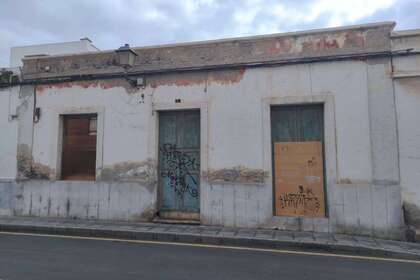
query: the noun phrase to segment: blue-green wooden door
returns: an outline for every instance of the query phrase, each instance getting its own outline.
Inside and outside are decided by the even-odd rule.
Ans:
[[[184,111],[164,111],[159,113],[159,174],[160,196],[160,210],[161,214],[166,212],[189,213],[198,213],[200,208],[200,114],[199,110],[186,110]]]

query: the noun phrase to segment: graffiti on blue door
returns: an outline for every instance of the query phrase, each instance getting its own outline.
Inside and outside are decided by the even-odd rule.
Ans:
[[[169,178],[169,185],[175,192],[179,197],[183,198],[185,194],[187,194],[194,198],[198,198],[198,183],[195,177],[191,173],[191,172],[199,169],[199,163],[196,158],[185,153],[177,149],[176,145],[168,143],[161,145],[160,149],[162,162],[162,163],[167,169],[161,172],[161,178]]]
[[[159,113],[159,174],[160,196],[160,210],[164,212],[178,212],[198,213],[200,208],[200,112],[197,110],[188,110],[184,111],[167,111]]]

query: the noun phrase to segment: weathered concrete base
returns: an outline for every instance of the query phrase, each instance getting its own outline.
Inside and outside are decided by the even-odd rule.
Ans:
[[[201,220],[202,224],[241,227],[255,227],[294,231],[300,231],[349,234],[382,237],[380,238],[404,239],[405,231],[402,215],[400,187],[395,185],[349,184],[334,184],[328,190],[328,202],[327,217],[323,218],[285,217],[273,216],[273,206],[271,185],[218,184],[202,185],[202,211]]]
[[[238,184],[228,184],[214,185],[203,183],[201,191],[201,204],[200,221],[202,225],[207,225],[249,228],[258,228],[325,233],[339,233],[370,236],[400,240],[405,239],[405,228],[402,222],[402,213],[400,205],[400,191],[398,186],[343,184],[335,186],[329,190],[332,201],[328,210],[328,216],[324,218],[284,217],[273,216],[273,207],[271,198],[271,190],[269,185]],[[0,215],[7,216],[22,216],[122,221],[150,221],[155,217],[158,210],[156,189],[138,182],[99,182],[31,180],[18,182],[14,181],[6,182],[0,182]]]
[[[154,203],[156,195],[148,186],[143,186],[137,183],[119,182],[121,183],[96,182],[60,181],[32,180],[31,181],[13,182],[0,182],[0,214],[4,215],[13,216],[57,217],[62,218],[85,219],[147,221],[152,219],[155,214],[156,207]]]

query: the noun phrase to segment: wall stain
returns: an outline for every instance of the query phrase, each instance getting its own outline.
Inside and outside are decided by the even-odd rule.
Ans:
[[[237,166],[232,168],[227,168],[216,170],[210,170],[207,172],[203,173],[203,178],[210,183],[249,183],[260,184],[264,183],[264,179],[268,177],[268,172],[263,170],[257,169],[253,169],[247,168],[243,166]]]
[[[366,37],[357,32],[353,31],[347,31],[345,37],[344,45],[350,47],[360,47],[360,48],[364,47],[366,43]]]
[[[71,206],[70,200],[71,199],[67,198],[65,207],[66,209],[66,217],[69,217],[70,216],[70,212]]]
[[[94,80],[82,81],[64,82],[39,85],[36,86],[36,93],[42,95],[47,89],[62,89],[76,87],[80,87],[84,89],[93,88],[110,89],[118,87],[124,88],[127,93],[133,93],[137,91],[137,88],[133,86],[125,79],[118,78],[118,79]]]
[[[78,76],[82,72],[87,75],[92,74],[141,73],[161,73],[167,71],[190,70],[206,67],[224,67],[232,65],[239,65],[261,63],[279,60],[284,61],[329,55],[333,56],[347,53],[356,54],[366,51],[371,52],[389,51],[389,34],[395,25],[387,23],[383,25],[359,27],[352,27],[340,30],[325,30],[314,32],[287,33],[268,36],[227,40],[203,43],[182,44],[166,46],[132,48],[138,54],[132,67],[127,70],[119,64],[118,54],[113,51],[97,52],[84,54],[27,59],[24,64],[23,71],[23,76],[29,79]]]
[[[406,202],[403,203],[404,220],[406,225],[416,227],[414,228],[420,229],[420,207],[412,203]]]
[[[397,83],[401,85],[403,89],[407,91],[409,94],[414,95],[418,95],[420,99],[420,79],[417,77],[408,77],[410,78],[406,78],[398,80],[397,79]]]
[[[25,144],[19,144],[17,151],[17,163],[18,179],[22,180],[29,179],[42,179],[47,180],[51,178],[56,171],[47,166],[40,163],[34,162],[29,146]]]
[[[153,204],[146,208],[139,214],[131,215],[131,216],[129,219],[129,220],[136,221],[151,222],[156,216],[156,205]]]
[[[161,86],[191,86],[203,84],[210,84],[214,83],[224,85],[234,84],[241,81],[245,73],[245,69],[241,69],[237,70],[229,70],[189,72],[190,73],[177,73],[153,75],[145,76],[146,80],[146,86],[155,89]],[[84,81],[63,82],[40,85],[35,86],[37,94],[42,95],[46,90],[53,89],[62,89],[75,87],[79,87],[84,89],[93,88],[110,89],[118,87],[124,88],[126,92],[130,94],[138,91],[139,89],[131,84],[125,79],[117,79],[96,80]]]
[[[106,166],[102,169],[101,176],[101,181],[118,181],[139,182],[150,186],[154,186],[157,181],[157,174],[156,165],[154,160],[149,159],[141,162],[122,162],[112,165]]]
[[[160,75],[153,75],[146,78],[146,84],[154,89],[163,86],[174,86],[181,87],[198,85],[202,84],[206,84],[208,85],[214,83],[222,85],[226,85],[233,84],[237,83],[241,81],[245,73],[245,68],[237,70],[228,70],[191,72],[187,73],[176,73]]]

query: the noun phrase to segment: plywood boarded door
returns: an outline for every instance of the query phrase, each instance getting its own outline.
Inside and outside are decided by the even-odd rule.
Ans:
[[[188,219],[199,219],[200,199],[200,114],[199,110],[187,110],[183,111],[165,111],[159,113],[159,174],[160,196],[160,216],[163,218]]]
[[[324,183],[323,130],[323,105],[300,105],[298,106],[280,106],[272,107],[271,115],[272,125],[273,158],[274,180],[274,199],[275,215],[282,216],[293,216],[324,217],[326,212],[325,202]]]

